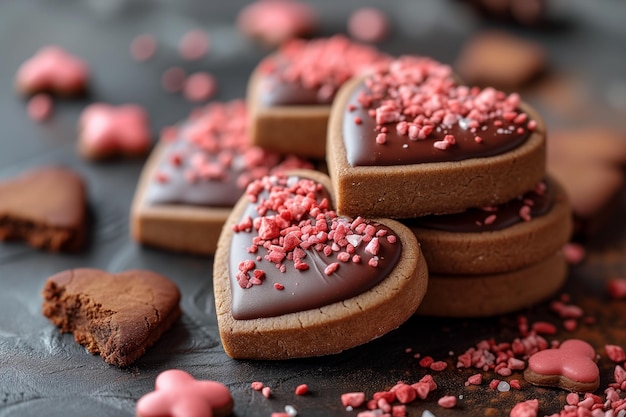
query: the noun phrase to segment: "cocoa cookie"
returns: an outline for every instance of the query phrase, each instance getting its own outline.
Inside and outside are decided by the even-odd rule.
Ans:
[[[180,294],[175,284],[165,277],[153,272],[142,270],[130,270],[115,274],[95,269],[76,269],[61,272],[47,279],[43,291],[43,315],[50,319],[63,333],[68,332],[73,333],[76,341],[87,348],[92,354],[99,354],[107,363],[120,367],[127,367],[142,356],[181,315],[179,306]]]
[[[428,291],[418,310],[418,314],[423,315],[447,317],[482,317],[508,313],[528,307],[551,297],[561,288],[567,277],[567,264],[562,254],[559,252],[545,259],[520,269],[495,274],[469,275],[455,274],[457,275],[430,274],[429,278]]]
[[[334,101],[329,123],[327,149],[327,163],[337,198],[337,211],[344,215],[383,216],[395,218],[412,218],[430,214],[443,214],[463,211],[471,207],[479,207],[503,203],[533,188],[545,175],[545,130],[541,117],[515,94],[507,95],[492,88],[480,89],[458,85],[449,67],[428,58],[403,57],[372,75],[353,79],[344,85]]]
[[[310,163],[293,156],[285,157],[250,145],[247,130],[247,111],[244,102],[239,100],[227,103],[212,103],[194,112],[188,119],[177,126],[166,130],[147,161],[140,178],[131,209],[131,235],[137,242],[176,251],[200,254],[213,254],[223,225],[232,208],[244,191],[249,182],[264,175],[286,169],[313,167]]]
[[[540,45],[503,31],[487,31],[474,36],[465,44],[455,64],[455,68],[461,78],[470,85],[491,86],[510,91],[518,89],[539,76],[545,70],[547,63],[546,53]]]
[[[464,275],[500,273],[516,270],[530,265],[551,256],[569,241],[573,229],[571,208],[566,194],[562,187],[553,179],[548,179],[538,184],[535,189],[501,205],[470,209],[461,213],[438,216],[434,215],[402,221],[416,234],[431,274],[460,274]]]
[[[14,178],[0,182],[0,240],[23,240],[33,247],[54,251],[75,251],[80,249],[84,243],[86,224],[86,194],[84,182],[80,175],[69,169],[58,167],[43,167],[28,171]]]
[[[235,358],[262,359],[283,359],[331,354],[365,343],[394,329],[411,316],[420,304],[427,287],[427,268],[414,235],[407,228],[392,220],[366,220],[360,217],[353,219],[338,216],[332,209],[333,198],[328,177],[314,171],[299,171],[286,176],[266,177],[251,184],[229,217],[219,241],[214,264],[214,290],[220,335],[226,353]]]
[[[330,106],[338,89],[351,77],[369,71],[376,65],[388,61],[389,57],[369,46],[357,44],[340,35],[329,38],[308,41],[302,40],[293,40],[285,44],[274,54],[263,60],[254,71],[249,80],[247,97],[250,108],[250,136],[253,144],[281,153],[321,159],[325,157],[327,124],[330,111]]]
[[[529,382],[535,385],[557,387],[574,392],[592,392],[598,389],[600,381],[599,369],[596,363],[596,354],[594,348],[586,342],[576,339],[569,339],[560,344],[558,348],[539,351],[528,358],[528,366],[524,372],[524,378]]]

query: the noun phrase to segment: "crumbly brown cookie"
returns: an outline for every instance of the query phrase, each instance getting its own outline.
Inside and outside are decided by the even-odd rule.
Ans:
[[[59,327],[61,332],[72,332],[77,342],[84,346],[93,354],[99,354],[107,363],[120,367],[127,367],[142,356],[181,315],[179,304],[180,294],[175,284],[165,277],[153,272],[142,270],[131,270],[115,274],[95,269],[75,269],[61,272],[47,279],[43,291],[43,314]]]
[[[487,31],[474,36],[465,44],[455,64],[455,68],[462,80],[470,85],[491,86],[510,91],[518,89],[537,77],[545,70],[547,63],[546,53],[540,45],[503,31]]]
[[[327,158],[328,168],[337,197],[337,209],[340,214],[374,217],[412,218],[430,214],[443,214],[463,211],[469,208],[503,203],[533,188],[545,175],[545,130],[541,117],[514,94],[508,96],[493,89],[478,90],[457,85],[449,67],[426,58],[405,57],[373,76],[357,78],[345,84],[334,102],[328,129]],[[491,102],[493,118],[477,111]],[[407,105],[411,100],[421,101],[421,105]],[[372,87],[379,92],[370,95]],[[398,98],[389,101],[383,89],[389,97]],[[435,98],[431,91],[439,91]],[[407,82],[412,88],[403,88]]]
[[[524,378],[529,382],[535,385],[557,387],[574,392],[592,392],[598,389],[600,381],[600,373],[596,361],[596,354],[594,348],[586,342],[578,339],[568,339],[560,344],[557,348],[539,351],[530,356],[528,360],[528,366],[524,372]]]
[[[403,221],[416,234],[431,274],[459,274],[464,275],[502,273],[519,269],[540,261],[550,256],[563,247],[570,239],[572,232],[572,213],[568,198],[562,187],[552,178],[537,185],[536,189],[502,205],[473,209],[462,213],[439,216],[431,216]]]
[[[306,157],[323,159],[325,157],[327,124],[332,102],[336,92],[343,83],[353,76],[363,73],[379,63],[388,61],[389,57],[371,47],[352,42],[340,34],[327,39],[303,40],[293,40],[282,46],[279,51],[263,60],[252,73],[248,85],[247,98],[250,108],[250,136],[253,144],[283,154],[293,154]],[[314,64],[315,71],[310,70]]]
[[[339,217],[331,210],[332,199],[328,177],[316,172],[301,171],[286,177],[268,177],[252,184],[247,195],[240,200],[231,214],[220,237],[214,263],[214,290],[220,335],[226,353],[235,358],[262,359],[283,359],[331,354],[365,343],[386,333],[400,325],[414,313],[426,291],[427,281],[427,268],[414,235],[407,228],[392,220],[367,221],[361,218],[353,220]],[[267,212],[267,203],[274,207]]]
[[[567,276],[567,264],[562,254],[559,252],[547,258],[524,268],[497,274],[471,275],[446,275],[430,274],[428,291],[417,313],[421,315],[452,317],[482,317],[508,313],[525,308],[547,299],[560,289]]]
[[[84,182],[80,175],[69,169],[58,167],[43,167],[28,171],[14,178],[0,182],[0,240],[9,240],[16,239],[23,240],[34,247],[54,251],[75,251],[80,249],[84,243],[86,224],[86,194]]]
[[[175,251],[199,254],[213,254],[223,225],[231,210],[251,180],[280,170],[313,166],[309,163],[294,156],[285,157],[250,145],[247,133],[247,111],[243,101],[233,101],[228,103],[213,103],[193,113],[185,122],[167,131],[151,154],[141,174],[131,209],[131,235],[135,240],[144,244]]]

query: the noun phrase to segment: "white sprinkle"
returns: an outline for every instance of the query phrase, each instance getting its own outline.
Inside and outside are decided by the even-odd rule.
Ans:
[[[287,414],[292,417],[298,416],[297,415],[298,413],[294,406],[290,405],[285,405],[284,409]]]
[[[408,144],[403,144],[403,147],[404,149],[408,148]]]
[[[436,417],[432,412],[428,410],[424,410],[421,417]]]
[[[458,396],[459,400],[461,400],[465,397],[463,396],[465,395],[461,394],[459,395]]]
[[[465,118],[459,117],[458,122],[459,125],[462,129],[467,130],[469,126],[470,122],[472,122],[472,119],[470,118]]]
[[[346,411],[353,411],[353,407],[351,406],[347,406],[346,409]]]
[[[346,238],[347,241],[356,248],[359,246],[363,238],[362,236],[354,234],[350,235],[347,235]]]
[[[497,390],[500,392],[506,392],[510,391],[510,384],[505,381],[500,381],[497,387]]]

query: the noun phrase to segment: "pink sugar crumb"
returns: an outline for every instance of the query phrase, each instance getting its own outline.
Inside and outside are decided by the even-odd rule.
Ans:
[[[454,408],[457,404],[457,398],[454,396],[445,396],[440,398],[439,398],[437,402],[440,407],[445,408]]]
[[[533,323],[532,328],[535,331],[539,334],[552,335],[556,334],[557,330],[556,326],[550,323],[541,321],[540,321]]]
[[[539,408],[539,403],[537,399],[532,399],[522,402],[518,403],[514,406],[510,412],[510,417],[537,417]]]
[[[217,91],[217,82],[212,74],[205,72],[197,72],[188,76],[184,83],[183,90],[184,95],[190,102],[198,102],[205,101],[213,97]]]
[[[201,30],[191,30],[193,31],[186,32],[181,39],[178,47],[179,53],[183,59],[193,61],[202,59],[208,52],[210,45],[210,40],[207,34]]]
[[[27,113],[30,119],[36,122],[42,122],[49,119],[53,112],[54,107],[52,99],[49,95],[43,93],[39,93],[30,98],[27,105]]]
[[[339,267],[339,263],[335,262],[330,264],[324,269],[324,273],[327,275],[332,275]]]
[[[283,285],[279,283],[274,283],[274,285],[273,285],[275,289],[281,291],[285,289],[284,285]]]
[[[264,386],[261,390],[262,395],[266,398],[269,398],[271,395],[271,391],[270,387]]]
[[[524,220],[525,221],[529,221],[532,219],[531,214],[531,208],[527,205],[525,205],[520,208],[519,213],[520,218]]]
[[[616,299],[621,299],[626,298],[626,279],[622,278],[613,278],[608,281],[607,285],[607,289],[609,294],[611,298]]]
[[[479,373],[477,374],[472,375],[466,380],[465,385],[465,386],[474,385],[480,385],[482,382],[482,374]]]
[[[387,140],[387,135],[384,133],[379,133],[376,138],[376,143],[379,144],[385,144]]]
[[[585,249],[582,245],[573,242],[569,242],[563,246],[562,251],[565,258],[568,263],[572,265],[576,265],[580,263],[585,259],[586,253]]]
[[[382,41],[387,37],[390,25],[387,15],[379,9],[371,7],[364,7],[356,10],[349,16],[347,24],[347,30],[351,37],[360,41],[373,43]]]
[[[295,392],[296,395],[303,395],[307,393],[308,393],[308,385],[306,384],[301,384],[296,387]]]
[[[132,41],[130,47],[130,53],[132,58],[136,61],[146,61],[152,58],[156,52],[157,48],[157,44],[156,40],[153,35],[147,34],[142,34],[135,37]]]
[[[624,350],[621,346],[608,344],[604,347],[607,355],[611,361],[616,362],[624,362],[626,359],[626,354]]]
[[[509,383],[510,387],[517,390],[521,390],[521,388],[520,381],[516,379],[513,379],[509,381]]]
[[[353,408],[360,407],[365,401],[365,392],[352,392],[350,393],[345,393],[341,395],[341,401],[344,407],[355,407]]]
[[[436,371],[442,371],[446,369],[447,367],[447,363],[443,361],[434,361],[429,367],[431,370]]]
[[[262,382],[256,381],[251,383],[251,388],[256,391],[260,391],[263,389],[264,385]]]

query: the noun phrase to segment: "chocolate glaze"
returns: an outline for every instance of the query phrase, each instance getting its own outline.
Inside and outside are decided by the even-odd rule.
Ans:
[[[281,79],[279,73],[273,73],[269,74],[264,74],[261,78],[259,84],[259,101],[263,106],[300,105],[330,105],[334,99],[335,93],[328,97],[321,97],[319,94],[319,89],[312,89],[306,88],[299,83],[289,82]]]
[[[168,145],[158,166],[158,171],[168,177],[166,182],[151,181],[148,187],[146,197],[148,204],[152,205],[167,204],[182,204],[221,207],[232,207],[243,193],[244,189],[238,187],[236,183],[238,175],[243,170],[230,169],[223,180],[198,180],[191,182],[185,178],[185,172],[189,164],[190,156],[198,152],[204,152],[198,146],[186,141],[178,140],[172,142]],[[183,156],[181,165],[176,166],[169,161],[174,153]],[[211,154],[205,152],[210,158]]]
[[[248,253],[247,248],[252,245],[252,239],[257,235],[257,231],[233,233],[230,249],[229,268],[232,299],[232,314],[235,319],[242,320],[272,317],[321,307],[359,295],[381,282],[394,268],[401,256],[402,248],[399,238],[393,245],[384,238],[380,238],[379,262],[376,268],[370,266],[366,263],[372,256],[364,252],[365,244],[361,244],[354,252],[362,257],[361,263],[341,262],[337,271],[329,276],[324,273],[325,266],[337,261],[334,253],[329,257],[312,249],[306,250],[307,255],[304,259],[309,266],[309,270],[303,271],[296,270],[290,262],[284,263],[287,268],[285,273],[281,273],[274,264],[266,260],[257,261],[257,255],[263,256],[266,252],[262,247],[256,254]],[[244,289],[237,283],[236,274],[240,262],[248,259],[255,261],[257,269],[262,269],[266,275],[263,284]],[[254,204],[249,204],[241,218],[258,216]],[[284,290],[274,289],[274,282],[284,285]],[[376,227],[388,230],[388,235],[396,233],[382,225]]]
[[[484,131],[480,126],[475,134],[468,129],[463,129],[458,123],[449,129],[442,126],[434,130],[427,139],[414,141],[409,139],[408,135],[402,136],[396,132],[395,124],[388,124],[387,140],[385,144],[377,144],[375,139],[377,135],[375,119],[368,114],[367,110],[358,104],[357,97],[363,91],[368,91],[362,82],[355,90],[350,98],[349,103],[356,105],[356,109],[352,111],[345,109],[343,123],[343,136],[347,154],[348,163],[352,166],[386,166],[435,162],[458,161],[473,158],[494,156],[511,150],[519,146],[529,137],[530,133],[527,129],[520,136],[515,129],[519,126],[504,120],[502,127],[497,127],[489,123]],[[455,136],[456,144],[445,150],[436,149],[433,145],[434,141],[442,140],[447,133]],[[479,136],[483,139],[483,143],[478,143],[474,140],[475,136]],[[359,117],[363,122],[359,125],[355,123],[355,117]],[[513,126],[512,132],[508,130],[509,126]]]
[[[525,221],[519,215],[520,209],[525,205],[529,205],[531,218],[542,216],[549,212],[553,207],[556,196],[555,185],[549,180],[545,180],[546,188],[543,193],[531,191],[522,196],[503,204],[494,207],[494,211],[477,208],[473,208],[461,213],[446,215],[431,215],[403,221],[407,226],[461,233],[476,233],[501,230]],[[496,215],[495,220],[489,224],[484,223],[485,219],[492,214]],[[532,200],[532,204],[527,203]]]

